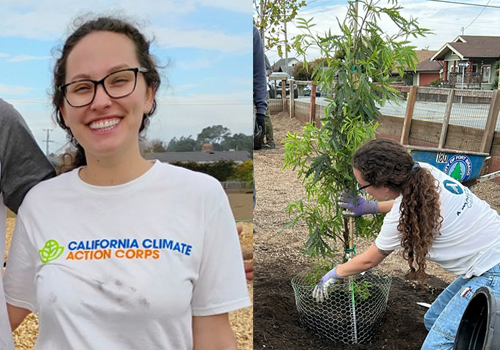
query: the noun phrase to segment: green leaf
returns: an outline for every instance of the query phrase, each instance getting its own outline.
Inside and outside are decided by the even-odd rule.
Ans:
[[[59,245],[59,243],[55,240],[50,239],[46,242],[44,246],[40,251],[39,249],[39,253],[42,263],[46,263],[55,260],[61,256],[64,250],[64,247]]]

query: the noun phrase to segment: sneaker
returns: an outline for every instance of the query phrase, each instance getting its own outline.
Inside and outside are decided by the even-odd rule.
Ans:
[[[265,149],[275,149],[275,144],[273,143],[271,144],[265,143],[262,148]]]

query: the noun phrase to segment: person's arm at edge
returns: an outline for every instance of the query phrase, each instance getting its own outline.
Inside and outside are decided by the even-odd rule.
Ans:
[[[193,338],[193,350],[237,350],[237,343],[230,324],[228,313],[221,314],[208,316],[193,316],[192,320]]]
[[[254,24],[253,29],[253,96],[254,104],[256,109],[256,113],[264,115],[267,109],[267,103],[266,98],[267,94],[266,79],[266,73],[264,53],[260,35],[257,29]]]
[[[389,213],[391,210],[393,206],[394,202],[394,200],[388,200],[390,201],[386,201],[378,202],[378,213],[385,214]]]
[[[7,304],[7,309],[10,323],[12,331],[16,330],[17,328],[22,322],[31,312],[30,310],[12,305],[8,303]]]
[[[248,282],[253,280],[253,262],[247,262],[247,260],[252,260],[253,258],[253,248],[242,249],[244,265],[246,279],[247,281]],[[237,225],[237,232],[239,236],[241,235],[243,231],[243,227],[241,225]]]
[[[34,186],[41,181],[55,176],[55,170],[38,146],[22,116],[13,106],[0,99],[0,158],[2,161],[1,175],[2,181],[2,191],[4,204],[16,214],[27,192]]]
[[[354,257],[354,258],[347,262],[338,266],[336,270],[337,274],[341,277],[346,277],[357,274],[372,268],[376,266],[392,253],[392,251],[384,251],[380,249],[373,243],[365,252],[361,254]]]

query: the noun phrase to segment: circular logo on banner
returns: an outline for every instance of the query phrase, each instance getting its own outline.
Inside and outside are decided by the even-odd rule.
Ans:
[[[469,157],[465,155],[455,155],[448,159],[443,171],[451,177],[461,182],[468,180],[471,174],[472,170],[472,165],[471,161]]]

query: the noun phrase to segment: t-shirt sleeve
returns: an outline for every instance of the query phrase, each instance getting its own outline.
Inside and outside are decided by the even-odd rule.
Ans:
[[[375,245],[382,250],[390,250],[388,251],[396,250],[401,248],[401,235],[397,228],[399,221],[400,216],[399,211],[400,206],[401,202],[401,197],[395,201],[395,202],[391,211],[386,214],[381,230],[375,241]]]
[[[4,277],[4,286],[7,303],[15,306],[24,308],[34,312],[36,311],[36,296],[35,287],[36,265],[38,254],[32,243],[28,238],[26,230],[21,215],[16,218],[16,225],[14,230],[13,237],[7,263],[6,271]]]
[[[227,196],[218,183],[213,199],[208,202],[213,202],[212,214],[207,217],[204,230],[203,247],[199,276],[194,285],[192,307],[193,316],[209,316],[229,312],[244,307],[251,306],[247,290],[241,249],[235,222]]]
[[[41,181],[55,175],[55,170],[40,149],[20,114],[9,104],[0,99],[0,159],[1,165],[0,188],[3,195],[4,203],[7,207],[16,213],[26,194],[31,188]]]

